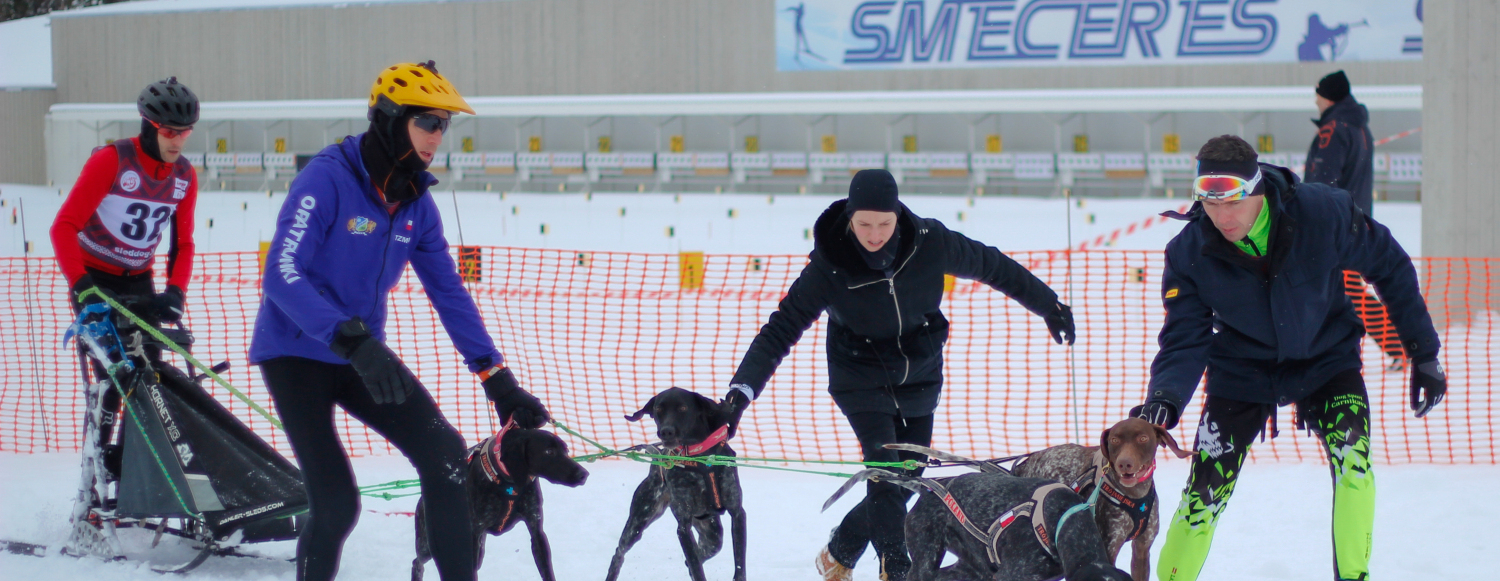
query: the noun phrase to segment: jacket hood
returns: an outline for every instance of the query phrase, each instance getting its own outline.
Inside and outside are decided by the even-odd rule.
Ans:
[[[320,155],[327,155],[357,178],[362,185],[372,185],[367,190],[377,203],[384,203],[375,192],[370,175],[365,168],[360,148],[366,133],[361,133],[357,135],[347,137],[340,143],[332,145]],[[417,196],[402,203],[409,203],[418,199],[427,194],[430,187],[439,183],[438,179],[428,171],[423,171],[418,173],[414,180],[418,188]]]
[[[816,221],[813,229],[814,241],[814,251],[836,267],[859,272],[876,272],[864,262],[854,245],[859,243],[851,237],[849,231],[850,218],[845,213],[848,203],[848,199],[840,199],[831,204]],[[911,255],[915,246],[917,231],[914,215],[904,204],[900,204],[897,225],[901,229],[900,246],[894,265],[899,265]]]
[[[1330,121],[1338,121],[1361,127],[1368,125],[1369,115],[1367,107],[1359,102],[1351,95],[1329,107],[1318,119],[1312,120],[1313,124],[1320,127]]]
[[[1300,182],[1299,178],[1290,169],[1265,163],[1258,163],[1268,191],[1263,195],[1274,202],[1280,202],[1276,206],[1281,206],[1294,197],[1296,187]],[[1172,210],[1161,212],[1159,216],[1186,221],[1194,221],[1207,216],[1202,207],[1202,200],[1195,201],[1187,213],[1182,213]]]

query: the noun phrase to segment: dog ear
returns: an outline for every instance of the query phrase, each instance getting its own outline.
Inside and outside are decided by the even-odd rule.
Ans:
[[[1174,437],[1162,426],[1152,424],[1158,439],[1158,445],[1164,445],[1180,459],[1190,457],[1191,453],[1182,450],[1179,446]]]
[[[719,404],[710,398],[701,394],[694,393],[701,416],[712,429],[716,429],[724,423],[719,413]]]
[[[654,405],[657,396],[654,396],[647,400],[642,408],[632,414],[624,416],[627,421],[634,422],[639,421],[643,416],[651,413],[651,410]]]
[[[1106,429],[1101,432],[1100,439],[1100,447],[1103,454],[1106,459],[1110,459],[1109,440],[1111,429]]]

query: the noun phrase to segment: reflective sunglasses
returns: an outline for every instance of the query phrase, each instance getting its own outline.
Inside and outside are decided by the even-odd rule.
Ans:
[[[157,131],[159,136],[168,139],[174,139],[180,136],[189,136],[193,130],[193,126],[189,126],[185,128],[177,128],[164,126],[154,121],[148,119],[148,121]]]
[[[452,119],[438,116],[431,113],[420,113],[412,116],[414,123],[417,128],[429,133],[446,133]]]
[[[1254,193],[1255,189],[1262,177],[1261,171],[1257,170],[1256,174],[1248,180],[1239,176],[1227,175],[1204,175],[1196,177],[1193,183],[1193,192],[1195,199],[1204,200],[1232,201],[1241,199]]]

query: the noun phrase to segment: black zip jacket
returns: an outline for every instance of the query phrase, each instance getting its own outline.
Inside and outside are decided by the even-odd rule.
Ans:
[[[1319,129],[1311,144],[1305,163],[1304,182],[1328,185],[1348,192],[1356,205],[1368,216],[1373,216],[1373,138],[1368,127],[1369,115],[1367,108],[1350,96],[1329,107],[1314,123]]]
[[[797,340],[826,310],[830,316],[827,344],[830,392],[845,413],[879,411],[917,417],[931,413],[937,405],[942,377],[942,350],[948,335],[948,322],[940,311],[945,274],[980,281],[1014,298],[1034,314],[1052,312],[1057,302],[1056,293],[1022,266],[993,247],[989,247],[950,230],[937,220],[918,217],[903,206],[899,218],[900,248],[890,276],[867,266],[858,252],[845,212],[846,200],[839,200],[824,211],[814,226],[815,246],[808,263],[749,347],[731,383],[748,385],[758,395]]]
[[[1192,220],[1166,247],[1162,286],[1166,319],[1159,335],[1160,350],[1152,364],[1147,400],[1168,402],[1183,411],[1207,369],[1206,393],[1232,400],[1283,405],[1306,398],[1340,372],[1360,368],[1360,339],[1365,330],[1345,291],[1343,270],[1358,271],[1372,284],[1387,307],[1408,355],[1417,363],[1434,360],[1441,345],[1420,291],[1413,262],[1385,227],[1362,213],[1345,192],[1322,184],[1302,183],[1286,168],[1260,164],[1268,189],[1265,202],[1271,205],[1272,219],[1268,256],[1254,259],[1227,241],[1198,206],[1190,214]]]

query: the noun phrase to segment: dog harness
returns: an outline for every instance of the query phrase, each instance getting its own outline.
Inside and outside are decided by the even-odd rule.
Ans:
[[[710,484],[708,488],[714,510],[722,512],[724,509],[718,483],[713,467],[699,462],[670,460],[660,467],[665,470],[676,468],[684,468],[707,476]],[[670,448],[667,455],[683,457],[693,457],[707,454],[715,450],[728,439],[728,426],[722,426],[702,442],[689,446]],[[727,455],[734,455],[732,450],[726,449]]]
[[[1132,529],[1125,541],[1132,541],[1145,529],[1150,512],[1157,502],[1157,496],[1153,482],[1146,495],[1140,498],[1133,498],[1125,494],[1109,475],[1109,463],[1101,450],[1095,452],[1093,465],[1068,486],[1076,492],[1090,499],[1092,503],[1095,496],[1101,496],[1111,503],[1121,508],[1132,519]],[[1155,471],[1155,462],[1139,479],[1146,480]]]
[[[948,478],[934,479],[922,477],[916,479],[940,499],[964,529],[986,546],[989,559],[993,565],[1000,565],[998,541],[1006,529],[1022,517],[1028,517],[1031,522],[1031,529],[1044,550],[1054,558],[1058,557],[1053,541],[1058,531],[1050,531],[1046,525],[1044,507],[1046,499],[1052,491],[1069,488],[1060,482],[1043,486],[1034,491],[1031,499],[1018,504],[1001,514],[986,529],[982,529],[968,517],[954,496],[941,481]]]
[[[512,420],[503,427],[500,432],[481,443],[472,449],[469,463],[478,460],[482,472],[488,480],[501,488],[505,505],[504,514],[498,523],[486,531],[494,535],[499,535],[506,527],[514,514],[514,507],[519,497],[517,489],[518,483],[511,477],[502,460],[502,449],[501,442],[506,432],[517,424]],[[523,486],[531,484],[535,477],[530,475],[525,482],[518,485]]]

